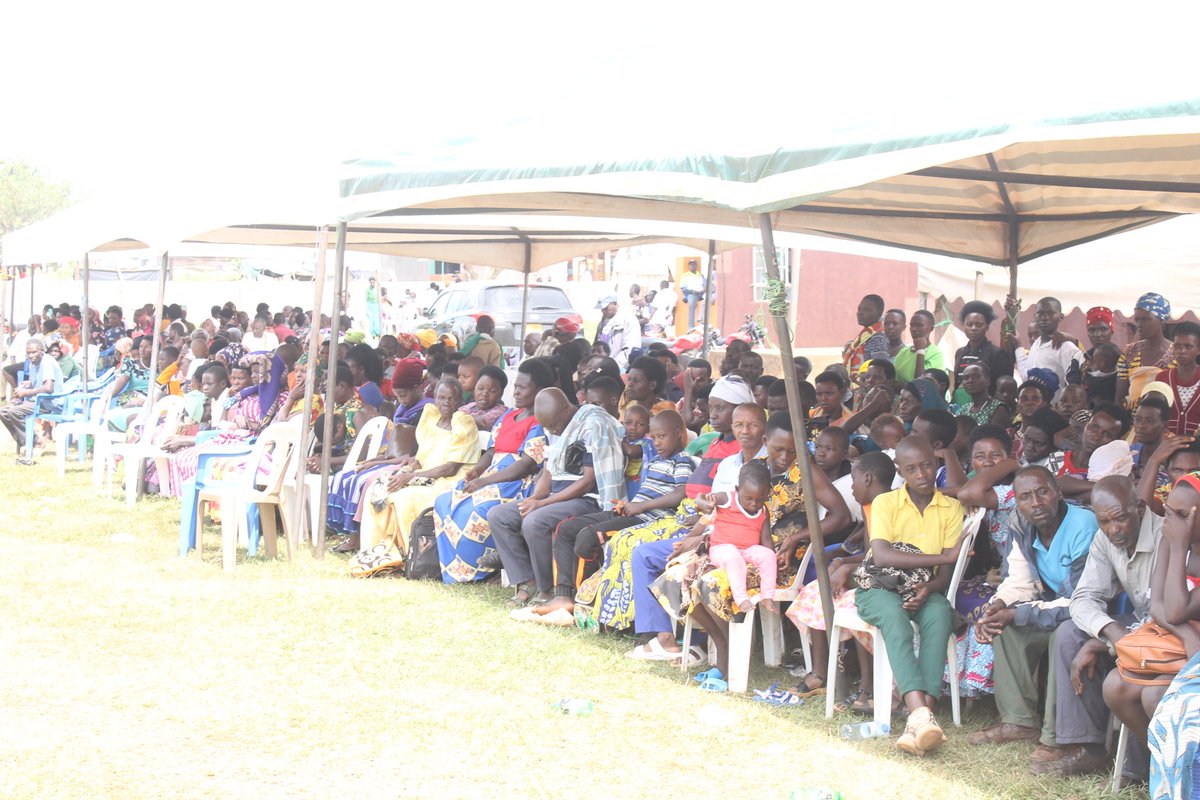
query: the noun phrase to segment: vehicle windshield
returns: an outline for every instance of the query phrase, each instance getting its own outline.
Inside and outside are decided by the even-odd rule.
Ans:
[[[574,311],[563,290],[553,287],[534,286],[530,288],[529,308],[534,311],[545,310],[568,312]],[[521,309],[523,290],[520,286],[497,286],[486,288],[484,296],[484,307],[496,309]]]

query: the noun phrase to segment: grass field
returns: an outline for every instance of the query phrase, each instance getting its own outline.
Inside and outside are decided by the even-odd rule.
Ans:
[[[51,458],[26,469],[0,460],[0,553],[0,798],[264,798],[652,797],[700,794],[734,798],[786,798],[791,789],[810,786],[836,787],[849,798],[1106,798],[1102,777],[1055,781],[1032,778],[1025,769],[1028,746],[971,748],[964,733],[991,720],[983,708],[972,710],[941,752],[923,761],[906,756],[887,741],[844,743],[836,737],[842,719],[824,720],[822,701],[791,709],[768,709],[743,697],[706,695],[665,667],[627,661],[628,639],[512,623],[502,607],[508,590],[394,580],[352,581],[341,556],[315,561],[306,549],[294,563],[251,561],[224,575],[215,545],[202,562],[177,557],[178,503],[149,497],[130,512],[116,499],[97,498],[79,467],[56,480]],[[552,713],[549,704],[566,696],[593,699],[597,710],[589,719]],[[758,667],[750,685],[761,688],[787,674]]]

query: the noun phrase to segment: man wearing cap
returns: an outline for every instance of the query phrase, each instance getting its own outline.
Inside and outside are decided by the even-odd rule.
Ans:
[[[688,331],[696,326],[696,310],[698,305],[705,300],[707,293],[707,283],[704,276],[700,274],[698,259],[689,259],[687,271],[680,280],[680,289],[688,308]]]
[[[604,297],[598,302],[597,307],[602,310],[602,318],[597,331],[596,342],[604,342],[609,346],[611,356],[622,370],[628,369],[631,351],[641,347],[642,342],[641,325],[631,311],[622,311],[619,307],[618,297],[613,293]]]
[[[561,317],[555,321],[553,328],[544,334],[541,342],[534,352],[534,357],[544,358],[554,355],[560,346],[576,338],[580,330],[579,324],[566,317]]]

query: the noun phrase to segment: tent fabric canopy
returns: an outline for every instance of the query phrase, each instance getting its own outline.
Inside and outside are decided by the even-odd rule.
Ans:
[[[786,147],[751,155],[698,155],[556,164],[484,165],[469,143],[435,170],[419,169],[408,161],[361,160],[349,162],[341,187],[347,220],[381,214],[471,212],[591,215],[747,226],[750,213],[770,212],[775,230],[846,238],[1005,265],[1019,263],[1084,242],[1200,210],[1200,99],[1183,102],[1026,123],[1009,123],[927,135],[854,139],[844,144]],[[783,130],[780,142],[794,137]]]

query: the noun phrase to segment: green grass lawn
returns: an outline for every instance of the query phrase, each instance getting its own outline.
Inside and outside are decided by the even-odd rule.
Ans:
[[[968,746],[964,733],[991,721],[982,708],[967,712],[963,731],[951,727],[948,705],[940,714],[951,740],[937,755],[919,761],[896,750],[891,741],[842,743],[836,732],[845,719],[824,720],[822,700],[791,709],[769,709],[744,697],[707,695],[664,666],[630,662],[623,657],[629,639],[513,623],[502,606],[509,591],[494,587],[453,587],[395,579],[351,580],[342,556],[316,561],[306,548],[293,563],[250,560],[228,576],[221,571],[217,535],[209,536],[204,561],[177,557],[178,503],[149,497],[129,512],[119,500],[96,497],[85,472],[72,462],[65,480],[55,479],[52,457],[26,468],[15,466],[7,448],[0,470],[4,510],[0,546],[0,798],[402,798],[515,797],[531,798],[703,796],[773,798],[805,786],[832,786],[851,798],[1106,798],[1101,776],[1054,782],[1026,772],[1027,744],[983,749]],[[561,716],[548,707],[565,696],[593,699],[597,708],[590,718]],[[784,672],[763,669],[759,655],[752,688],[788,678]]]

